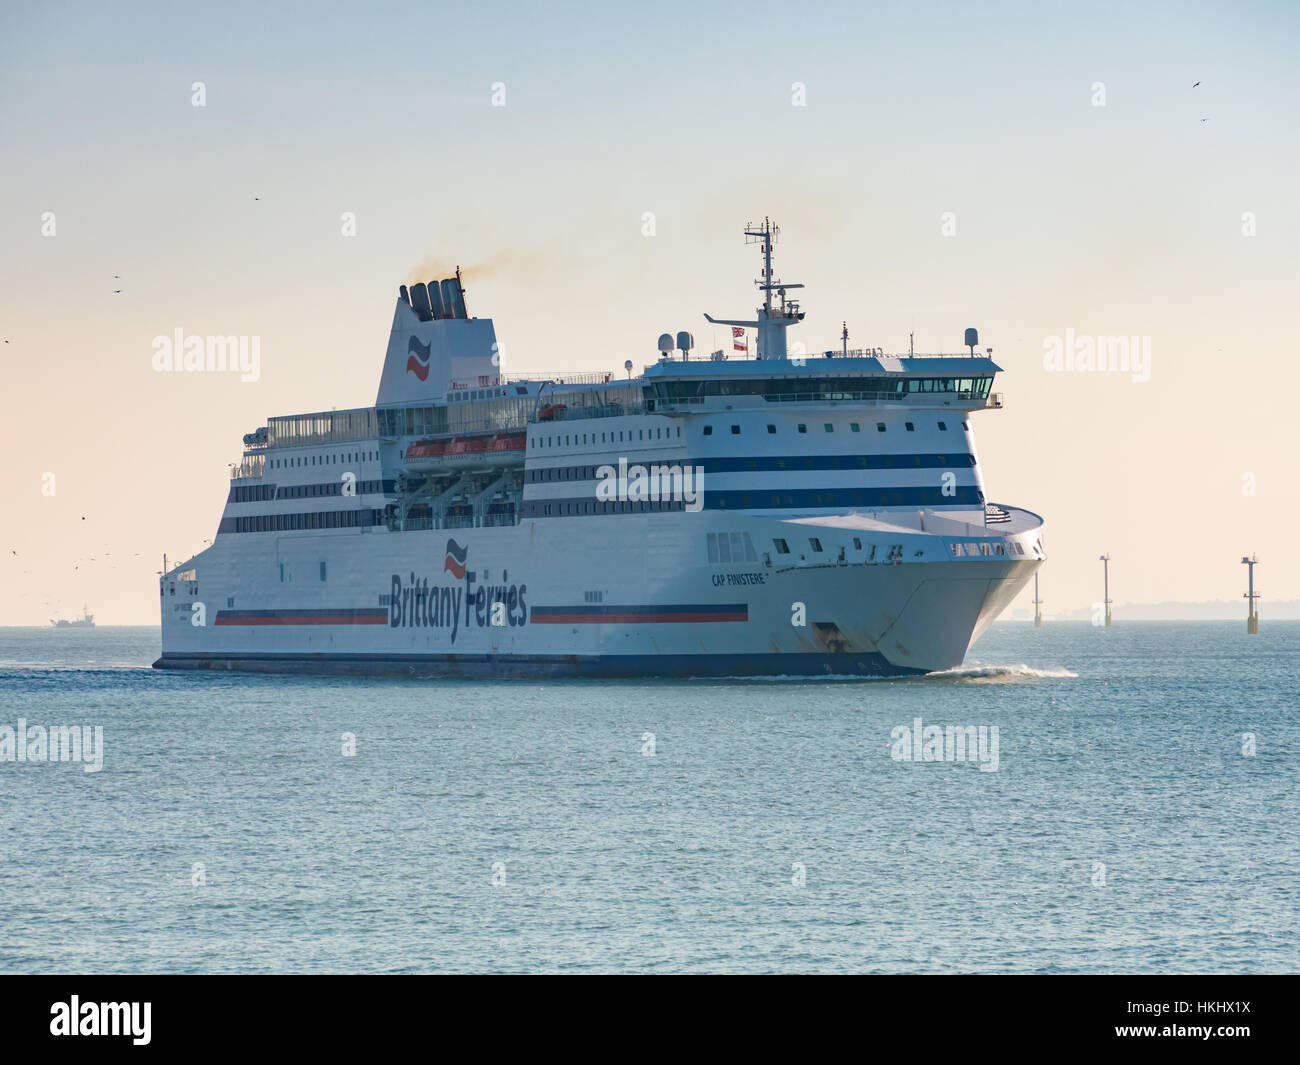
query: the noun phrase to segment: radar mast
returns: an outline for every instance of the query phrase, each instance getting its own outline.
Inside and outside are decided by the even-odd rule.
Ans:
[[[756,309],[757,320],[732,320],[716,319],[706,313],[704,318],[711,323],[755,328],[757,332],[757,354],[760,359],[787,359],[786,328],[803,320],[804,316],[797,300],[787,298],[787,290],[803,288],[802,283],[785,283],[774,276],[772,264],[773,246],[779,238],[780,227],[766,217],[761,227],[747,223],[744,232],[747,244],[759,244],[763,258],[762,277],[754,283],[764,295],[763,306]],[[779,306],[774,306],[773,292],[779,297]]]

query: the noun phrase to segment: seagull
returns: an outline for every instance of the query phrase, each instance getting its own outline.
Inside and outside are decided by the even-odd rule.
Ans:
[[[1193,88],[1198,87],[1200,83],[1200,81],[1194,83]]]

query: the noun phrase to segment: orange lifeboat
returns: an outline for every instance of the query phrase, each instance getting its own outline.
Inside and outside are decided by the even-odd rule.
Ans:
[[[447,447],[443,458],[449,462],[463,462],[481,459],[487,449],[489,441],[487,437],[457,437],[452,440]]]
[[[511,433],[509,434],[498,434],[492,441],[488,447],[488,452],[494,455],[525,450],[526,444],[526,433]]]
[[[423,440],[412,444],[407,447],[404,457],[408,460],[417,459],[439,459],[445,454],[449,442],[445,440]]]

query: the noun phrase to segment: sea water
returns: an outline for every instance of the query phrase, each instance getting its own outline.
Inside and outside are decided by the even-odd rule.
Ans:
[[[0,629],[0,759],[7,728],[102,727],[102,766],[33,756],[0,761],[0,970],[12,972],[805,971],[916,972],[1256,972],[1300,970],[1300,727],[1296,724],[1300,623],[1265,621],[1253,637],[1242,622],[997,624],[975,645],[961,670],[913,680],[427,682],[154,671],[157,628]],[[957,755],[948,728],[985,741]]]

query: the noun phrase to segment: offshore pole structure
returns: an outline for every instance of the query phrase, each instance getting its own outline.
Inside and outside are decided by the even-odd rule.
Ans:
[[[1256,603],[1259,597],[1254,588],[1253,571],[1257,561],[1256,556],[1242,557],[1241,562],[1248,566],[1248,589],[1244,596],[1248,601],[1247,634],[1258,634],[1259,628],[1259,618]]]
[[[1111,627],[1112,623],[1111,600],[1109,596],[1108,573],[1108,566],[1110,559],[1109,554],[1104,554],[1098,558],[1103,562],[1104,580],[1104,596],[1103,600],[1104,610],[1104,627]]]

